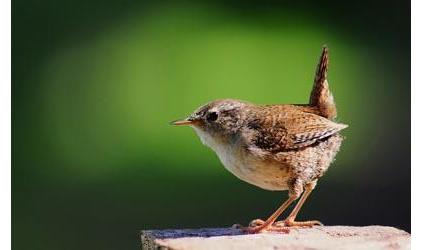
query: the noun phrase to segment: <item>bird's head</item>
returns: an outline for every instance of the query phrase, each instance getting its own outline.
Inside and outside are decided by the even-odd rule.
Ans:
[[[218,100],[210,102],[200,107],[185,119],[177,120],[170,123],[173,125],[188,125],[194,127],[198,133],[205,133],[212,136],[227,136],[232,135],[237,132],[242,125],[245,117],[246,110],[249,105],[248,103],[241,101],[229,99],[225,99],[223,100]]]

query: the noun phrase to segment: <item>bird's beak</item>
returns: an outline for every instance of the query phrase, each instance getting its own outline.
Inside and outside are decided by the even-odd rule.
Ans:
[[[190,118],[185,118],[187,119],[176,120],[171,122],[170,124],[173,125],[191,125],[195,123],[195,120],[194,120]]]

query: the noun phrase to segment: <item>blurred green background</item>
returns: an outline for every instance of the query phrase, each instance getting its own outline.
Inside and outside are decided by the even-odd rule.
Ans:
[[[214,153],[202,145],[192,129],[169,126],[169,121],[186,116],[200,105],[216,98],[236,98],[258,103],[307,103],[322,45],[327,43],[331,53],[329,81],[338,105],[340,121],[350,125],[343,134],[347,137],[335,162],[319,184],[300,214],[298,219],[320,219],[326,224],[370,225],[375,224],[394,226],[410,231],[410,2],[386,3],[382,1],[322,1],[305,3],[265,1],[166,2],[156,1],[80,1],[42,1],[14,0],[12,8],[12,137],[12,215],[13,245],[16,249],[137,249],[139,244],[139,229],[221,227],[267,217],[287,198],[287,192],[269,192],[240,181],[225,170]]]

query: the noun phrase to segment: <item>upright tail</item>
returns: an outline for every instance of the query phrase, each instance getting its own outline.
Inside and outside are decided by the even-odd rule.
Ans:
[[[319,110],[320,114],[330,120],[334,119],[337,115],[337,110],[332,93],[330,91],[327,79],[327,74],[329,58],[328,51],[328,46],[324,45],[318,66],[317,66],[315,78],[313,88],[310,96],[309,105],[315,107]]]

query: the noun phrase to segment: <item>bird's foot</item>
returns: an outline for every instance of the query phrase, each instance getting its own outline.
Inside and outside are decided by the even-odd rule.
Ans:
[[[233,225],[233,227],[242,229],[244,232],[249,233],[275,232],[285,233],[289,233],[291,228],[311,228],[316,225],[323,226],[321,222],[317,220],[303,221],[296,221],[292,219],[288,218],[286,220],[278,221],[271,224],[266,224],[266,222],[260,219],[256,219],[250,222],[248,228],[238,224]]]
[[[239,224],[237,224],[233,225],[233,227],[242,229],[244,232],[252,234],[256,233],[269,232],[289,233],[290,232],[289,228],[284,225],[284,221],[281,221],[275,222],[271,224],[266,224],[264,220],[258,219],[256,219],[250,222],[248,227],[245,227]]]
[[[282,222],[284,222],[284,226],[288,227],[307,228],[312,228],[312,227],[317,225],[319,226],[323,226],[323,225],[320,221],[316,220],[304,221],[296,221],[293,219],[291,219],[287,218],[287,219]]]
[[[249,227],[254,227],[261,226],[266,223],[265,222],[265,221],[261,219],[254,219],[256,220],[252,220],[249,224]],[[284,220],[282,221],[277,221],[272,224],[272,226],[277,227],[284,227],[285,225]]]

